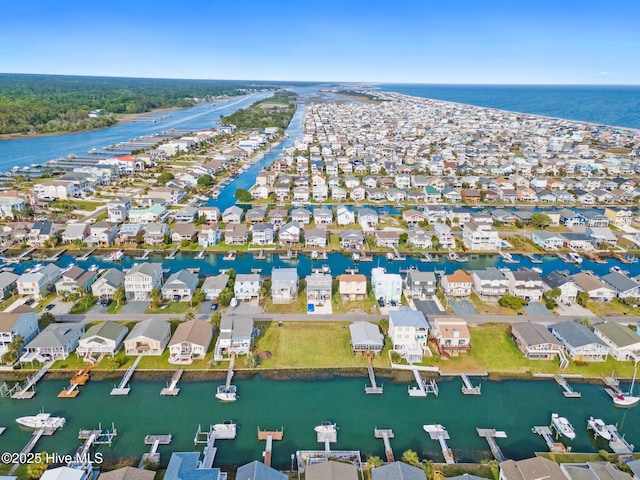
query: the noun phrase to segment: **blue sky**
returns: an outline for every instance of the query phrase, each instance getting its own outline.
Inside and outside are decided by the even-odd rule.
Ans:
[[[164,0],[62,0],[3,1],[0,17],[0,72],[182,78],[336,81],[416,83],[581,84],[640,84],[640,3],[636,0],[552,0],[411,0],[407,1],[351,0],[296,1],[286,0],[186,0],[169,2]]]

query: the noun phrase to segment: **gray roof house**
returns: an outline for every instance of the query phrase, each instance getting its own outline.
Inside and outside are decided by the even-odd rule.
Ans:
[[[372,469],[371,476],[372,480],[426,480],[426,475],[425,471],[421,469],[402,462],[394,462]]]
[[[157,356],[161,355],[170,340],[171,334],[171,328],[169,323],[163,320],[150,318],[136,324],[125,340],[125,351],[126,355],[140,355]]]
[[[306,277],[307,289],[307,302],[316,305],[322,305],[331,301],[332,285],[332,278],[330,274],[315,272]]]
[[[87,330],[80,340],[75,353],[79,356],[85,356],[85,361],[91,361],[92,354],[109,354],[113,356],[120,349],[128,331],[126,327],[115,322],[107,321],[93,325]]]
[[[249,355],[251,350],[254,327],[254,319],[250,317],[226,315],[222,317],[218,339],[217,339],[214,352],[214,359],[221,360],[224,354]]]
[[[593,333],[607,345],[610,349],[610,353],[616,360],[620,361],[633,360],[637,362],[640,358],[640,336],[627,326],[614,322],[605,322],[593,325]]]
[[[310,464],[305,468],[305,480],[357,480],[359,477],[357,467],[350,463],[345,463],[329,460],[325,462]]]
[[[560,322],[550,325],[551,332],[563,343],[571,358],[575,361],[591,362],[596,361],[606,361],[609,351],[609,347],[590,330],[586,327],[576,322]]]
[[[125,275],[124,282],[125,290],[128,298],[137,301],[146,300],[149,296],[150,292],[155,288],[159,288],[162,281],[162,263],[141,263],[133,266]]]
[[[528,323],[519,323],[512,325],[511,332],[515,343],[523,353],[527,359],[536,360],[550,360],[560,353],[563,347],[561,342],[543,325],[534,323],[526,322]]]
[[[393,348],[412,362],[421,362],[424,351],[428,348],[427,343],[429,327],[429,323],[423,313],[419,311],[413,311],[406,307],[402,307],[398,310],[391,310],[389,316],[389,336],[393,343]]]
[[[84,326],[80,324],[70,323],[54,323],[49,325],[24,347],[25,353],[20,359],[21,363],[36,361],[45,361],[51,359],[66,359],[70,353],[74,351],[84,331]]]
[[[299,277],[296,268],[273,268],[271,279],[272,284],[271,293],[273,304],[279,304],[288,303],[298,296],[298,285]]]
[[[91,289],[94,296],[101,298],[111,298],[115,290],[124,283],[125,274],[122,271],[112,268],[107,271],[91,285]]]
[[[471,273],[474,291],[483,299],[491,298],[495,299],[503,296],[509,288],[509,281],[501,271],[494,267],[490,267],[483,270],[475,270]]]
[[[163,299],[172,299],[175,301],[190,301],[195,292],[199,282],[198,275],[184,269],[171,274],[161,289]]]
[[[219,295],[222,291],[226,287],[229,280],[229,275],[225,273],[222,273],[216,276],[207,276],[205,279],[201,289],[205,294],[205,298],[209,300],[217,299]]]
[[[617,298],[630,298],[640,297],[640,283],[634,279],[622,274],[618,272],[612,272],[602,277],[602,280],[616,291]]]
[[[500,469],[499,480],[567,480],[559,465],[554,461],[541,457],[533,457],[531,458],[517,461],[511,460],[507,460],[500,463]]]
[[[352,348],[354,352],[363,352],[370,351],[377,354],[381,352],[384,346],[384,337],[380,331],[378,326],[372,323],[364,321],[349,324]]]
[[[434,272],[424,272],[414,269],[409,269],[405,281],[405,286],[413,297],[421,299],[433,297],[436,293],[437,285],[436,277]]]
[[[17,280],[19,277],[18,275],[11,272],[0,272],[0,300],[3,300],[9,297],[12,292],[16,290],[17,286]]]
[[[0,312],[0,359],[8,350],[9,344],[14,340],[15,336],[20,335],[24,340],[24,342],[29,342],[37,336],[38,332],[38,320],[35,311],[17,313],[19,312]]]
[[[287,480],[288,476],[261,462],[254,461],[238,468],[236,474],[236,479],[241,480]]]
[[[554,271],[543,277],[543,291],[549,291],[555,288],[560,289],[560,295],[558,298],[559,301],[566,304],[570,304],[576,301],[576,297],[578,292],[578,288],[572,278],[558,273]]]

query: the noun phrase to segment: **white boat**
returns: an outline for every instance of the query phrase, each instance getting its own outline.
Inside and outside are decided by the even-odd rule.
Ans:
[[[315,250],[314,249],[311,253],[311,258],[314,260],[318,259],[318,255],[319,256],[317,251]]]
[[[360,260],[360,254],[356,252],[355,251],[352,255],[352,260],[355,262],[359,262]]]
[[[108,257],[104,260],[109,261],[113,261],[113,262],[121,260],[123,258],[124,254],[122,250],[120,250],[113,253]]]
[[[614,265],[608,270],[612,273],[618,273],[624,275],[629,275],[629,271],[621,269],[619,266]]]
[[[393,261],[395,257],[393,253],[392,252],[388,252],[386,255],[387,260],[392,261]]]
[[[94,272],[98,270],[99,269],[98,265],[94,264],[89,267],[88,271]]]
[[[321,425],[315,427],[314,430],[318,433],[331,433],[336,432],[337,428],[335,423],[332,423],[328,421],[324,421]]]
[[[330,273],[331,271],[330,266],[327,264],[323,264],[322,267],[322,272],[325,273]]]
[[[612,437],[610,432],[608,431],[604,422],[602,419],[597,419],[593,417],[590,417],[587,423],[588,429],[592,430],[597,435],[601,437],[605,440],[610,441]]]
[[[627,392],[616,395],[613,397],[613,401],[614,405],[624,407],[628,407],[633,406],[640,402],[640,396],[636,396],[633,394],[636,377],[637,371],[637,364],[636,366],[631,385],[629,391]]]
[[[531,270],[536,273],[541,274],[543,273],[542,269],[538,267],[532,267]]]
[[[561,417],[556,413],[552,413],[551,422],[552,420],[552,425],[555,429],[557,433],[573,441],[576,435],[573,427],[569,421],[565,417]]]
[[[570,261],[577,264],[581,264],[583,261],[582,257],[577,253],[575,252],[569,252],[569,257]]]
[[[17,418],[16,421],[18,424],[28,428],[37,429],[57,429],[62,428],[65,424],[67,420],[63,417],[53,417],[48,413],[41,412],[33,416],[26,416]]]
[[[448,257],[449,260],[452,261],[457,261],[459,260],[459,256],[454,252],[449,252]]]
[[[233,439],[236,437],[237,427],[231,420],[227,420],[220,424],[213,424],[213,429],[216,434],[216,439]]]
[[[237,400],[237,395],[236,386],[230,384],[229,388],[225,388],[227,387],[223,385],[218,387],[215,396],[218,399],[225,402],[231,402]]]

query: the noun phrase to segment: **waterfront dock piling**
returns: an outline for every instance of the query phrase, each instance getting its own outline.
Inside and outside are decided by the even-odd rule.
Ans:
[[[177,370],[173,375],[170,384],[165,388],[161,389],[161,396],[177,396],[181,390],[177,386],[180,380],[184,370]]]
[[[65,247],[55,253],[51,256],[46,258],[45,261],[52,262],[57,262],[60,258],[67,250],[67,248]]]
[[[29,399],[35,397],[35,386],[37,383],[47,372],[50,369],[54,362],[53,360],[45,363],[35,374],[28,378],[25,384],[19,391],[15,391],[11,394],[11,398],[16,399]]]
[[[617,430],[616,426],[612,425],[606,425],[607,430],[611,435],[611,439],[609,443],[609,446],[614,453],[619,454],[629,454],[633,453],[634,449],[634,445],[627,442],[625,438]]]
[[[574,391],[567,381],[564,376],[558,375],[554,375],[554,379],[562,388],[564,397],[569,398],[580,398],[582,393]]]
[[[429,435],[432,440],[436,440],[440,443],[443,456],[446,464],[454,464],[455,462],[454,456],[451,449],[448,446],[447,441],[450,437],[446,428],[441,425],[437,424],[431,424],[429,425],[423,425],[423,428]]]
[[[172,441],[172,434],[167,434],[163,435],[146,435],[144,441],[145,445],[151,445],[151,450],[143,455],[137,468],[143,469],[148,466],[152,465],[156,467],[160,465],[160,454],[158,451],[159,445],[169,445]]]
[[[141,255],[134,258],[137,260],[147,260],[147,259],[152,252],[152,250],[146,249],[145,249]]]
[[[507,438],[507,434],[503,431],[497,431],[494,429],[490,429],[476,428],[477,432],[479,436],[485,438],[489,445],[491,452],[495,459],[501,462],[506,460],[506,458],[497,444],[495,438]]]
[[[283,437],[283,428],[280,430],[269,431],[267,430],[262,430],[258,427],[257,435],[259,441],[266,441],[265,449],[263,452],[264,465],[271,466],[272,454],[273,441],[281,441]]]
[[[139,354],[133,364],[128,368],[120,382],[118,386],[112,389],[110,395],[113,396],[124,396],[128,395],[130,391],[130,387],[127,386],[129,381],[133,375],[133,374],[143,356]]]
[[[20,390],[20,384],[16,382],[13,386],[14,387],[10,387],[7,383],[8,382],[3,382],[0,386],[0,397],[7,398],[5,397],[10,397],[14,394],[13,393]]]
[[[173,251],[164,257],[165,260],[174,260],[180,248],[181,247],[176,247]]]
[[[567,448],[563,443],[555,442],[550,428],[547,426],[532,426],[532,432],[542,436],[548,448],[551,453],[567,453]]]
[[[78,448],[76,452],[76,457],[81,458],[86,457],[94,445],[107,445],[112,446],[114,440],[117,435],[117,431],[113,422],[110,429],[103,429],[100,423],[97,429],[91,429],[79,430],[78,439],[83,441],[83,445]]]
[[[481,385],[473,386],[467,374],[464,373],[460,375],[463,382],[462,393],[465,395],[481,395]]]
[[[383,439],[386,459],[388,463],[392,463],[395,461],[393,452],[390,443],[390,439],[394,438],[394,434],[392,429],[382,429],[374,428],[374,434],[375,438],[379,439]]]
[[[81,262],[86,261],[90,258],[90,257],[97,249],[98,248],[93,248],[85,254],[81,256],[77,257],[77,260]]]

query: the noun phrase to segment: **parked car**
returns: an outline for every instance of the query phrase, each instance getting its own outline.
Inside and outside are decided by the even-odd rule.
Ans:
[[[51,311],[55,306],[55,304],[49,304],[45,307],[45,311]]]

